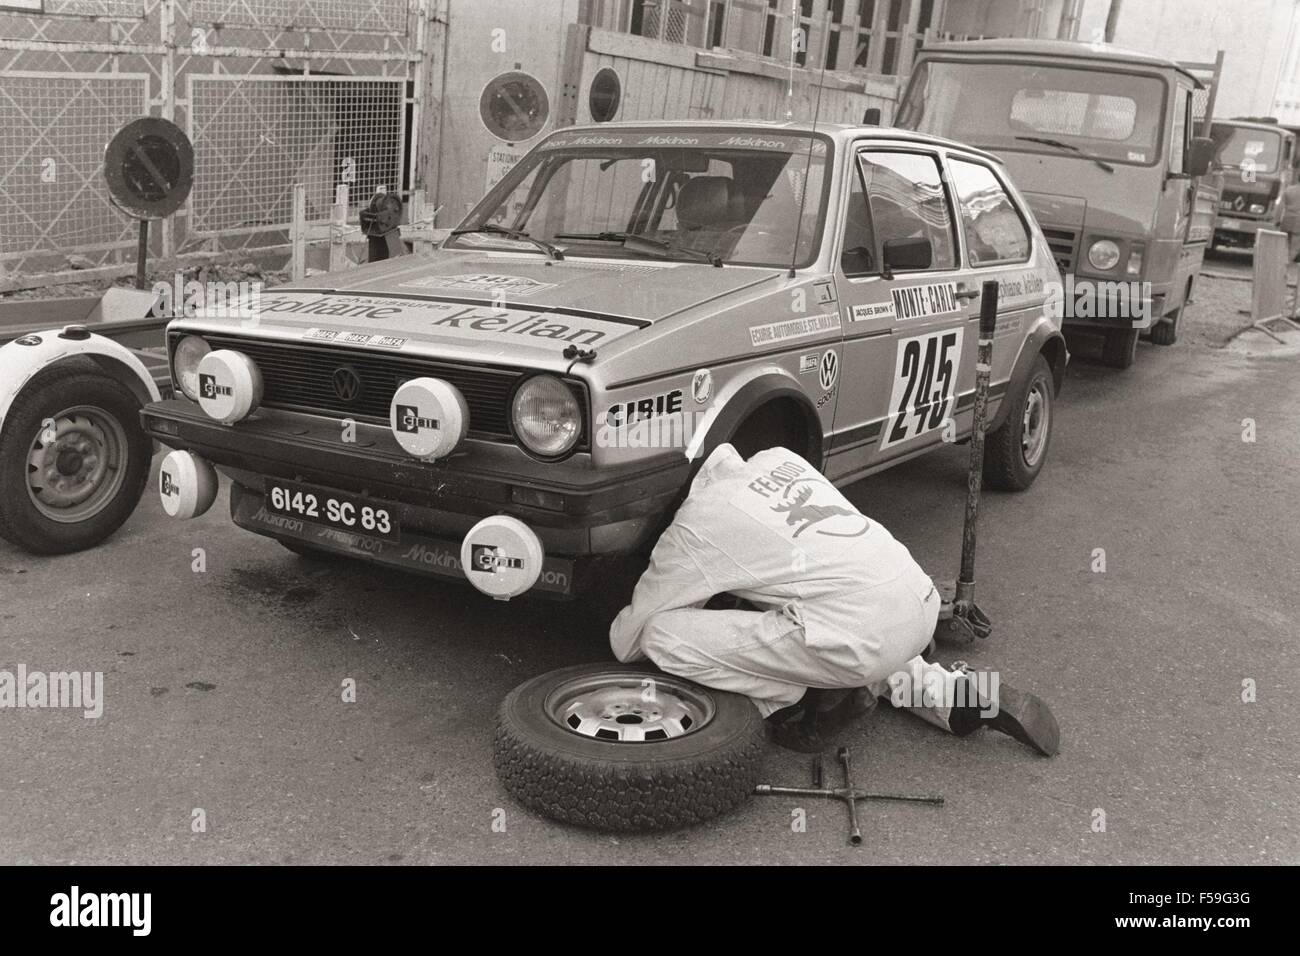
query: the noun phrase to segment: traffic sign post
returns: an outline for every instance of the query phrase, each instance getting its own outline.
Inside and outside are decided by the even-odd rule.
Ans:
[[[139,220],[136,287],[145,289],[149,221],[162,219],[176,211],[188,197],[193,181],[193,148],[184,131],[169,121],[153,117],[145,117],[131,122],[116,133],[105,149],[104,174],[112,201],[126,214]]]

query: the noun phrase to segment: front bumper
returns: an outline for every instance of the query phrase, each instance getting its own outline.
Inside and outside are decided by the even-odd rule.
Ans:
[[[1074,275],[1067,281],[1066,290],[1074,295],[1071,301],[1062,303],[1063,314],[1061,318],[1062,329],[1088,329],[1096,331],[1116,331],[1134,329],[1145,329],[1155,325],[1162,316],[1166,296],[1163,291],[1136,280]]]
[[[176,399],[150,404],[140,411],[144,432],[168,447],[188,450],[212,462],[238,485],[241,500],[251,495],[260,501],[267,476],[303,482],[392,502],[397,506],[404,538],[457,541],[482,517],[501,513],[521,519],[535,531],[549,555],[568,558],[629,553],[643,547],[657,534],[683,491],[690,472],[690,461],[679,455],[644,464],[597,470],[585,454],[557,463],[539,463],[510,445],[468,441],[465,452],[432,464],[407,457],[386,428],[358,422],[354,442],[343,442],[341,423],[333,418],[267,410],[229,427],[207,417],[194,402]],[[277,537],[302,537],[260,520],[251,530]],[[242,513],[231,496],[237,522],[255,512]],[[322,537],[319,546],[339,543],[336,537]]]
[[[1216,219],[1214,227],[1214,238],[1217,245],[1253,248],[1256,234],[1260,229],[1280,229],[1277,224],[1269,220],[1258,220],[1230,214],[1221,216]]]

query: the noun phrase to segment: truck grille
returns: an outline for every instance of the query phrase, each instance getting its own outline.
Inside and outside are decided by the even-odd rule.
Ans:
[[[1060,229],[1042,229],[1043,233],[1059,269],[1064,274],[1073,273],[1077,252],[1078,234],[1072,230]]]
[[[454,385],[463,395],[469,408],[470,435],[495,440],[512,440],[509,423],[509,402],[514,386],[525,374],[524,370],[470,365],[298,342],[288,343],[206,334],[202,337],[215,349],[235,349],[252,359],[262,373],[264,388],[262,404],[267,407],[350,418],[377,423],[388,423],[391,398],[401,383],[422,376],[438,377]],[[341,398],[334,388],[334,372],[341,367],[350,368],[361,382],[359,394],[349,402]],[[573,391],[583,415],[581,448],[586,446],[587,406],[584,387],[578,382],[565,381]]]

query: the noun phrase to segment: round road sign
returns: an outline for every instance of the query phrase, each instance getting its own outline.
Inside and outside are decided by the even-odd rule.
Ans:
[[[118,207],[134,218],[146,220],[161,219],[176,211],[188,196],[193,180],[193,149],[183,130],[169,121],[147,116],[131,122],[118,131],[105,149],[104,172],[111,198]]]
[[[549,118],[549,102],[545,88],[535,77],[520,71],[513,71],[498,75],[485,85],[480,98],[480,115],[485,126],[495,136],[507,142],[514,143],[530,139],[540,132]]]

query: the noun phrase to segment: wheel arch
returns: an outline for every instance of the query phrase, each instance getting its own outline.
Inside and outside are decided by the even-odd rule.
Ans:
[[[1041,356],[1046,360],[1052,373],[1054,394],[1059,394],[1062,387],[1069,358],[1068,347],[1061,332],[1046,322],[1041,322],[1023,343],[1010,377],[1004,396],[993,419],[987,426],[987,431],[992,432],[1002,425],[1011,411],[1010,404],[1004,398],[1017,393],[1019,388],[1030,376],[1036,359]]]
[[[701,464],[715,448],[734,437],[742,426],[763,408],[775,405],[786,414],[794,414],[806,437],[804,448],[793,449],[819,468],[823,467],[826,442],[817,410],[806,393],[785,369],[772,368],[763,371],[738,386],[731,394],[724,396],[716,416],[709,423],[692,459]]]
[[[16,341],[0,346],[0,382],[6,383],[0,394],[0,429],[4,422],[15,399],[38,374],[53,368],[89,361],[107,376],[128,388],[143,405],[160,399],[160,393],[152,377],[140,359],[119,343],[100,335],[90,334],[83,338],[65,338],[59,330],[48,330],[25,336],[25,340],[36,339],[38,344],[24,345]]]

